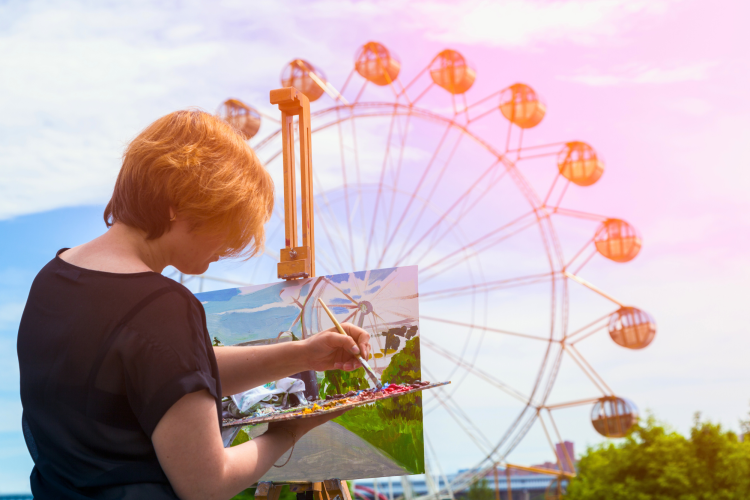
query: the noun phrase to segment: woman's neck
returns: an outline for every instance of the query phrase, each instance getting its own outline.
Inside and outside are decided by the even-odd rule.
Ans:
[[[148,241],[144,232],[116,221],[113,226],[105,233],[99,237],[89,242],[71,249],[60,255],[61,259],[73,265],[87,269],[115,273],[126,274],[151,271],[161,273],[169,262],[169,256],[161,237]]]

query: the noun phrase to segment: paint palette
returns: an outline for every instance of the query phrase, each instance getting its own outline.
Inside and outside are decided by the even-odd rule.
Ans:
[[[344,396],[340,398],[321,401],[266,415],[252,416],[236,419],[231,418],[222,420],[222,428],[251,425],[319,416],[329,413],[337,412],[401,396],[450,384],[450,381],[434,383],[425,382],[418,387],[406,386],[410,389],[393,392],[378,392],[370,390],[366,391],[360,391],[360,394],[349,397]],[[363,394],[372,396],[362,396]]]

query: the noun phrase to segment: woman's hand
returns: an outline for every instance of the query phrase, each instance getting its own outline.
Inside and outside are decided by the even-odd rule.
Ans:
[[[370,335],[363,329],[348,323],[343,323],[342,326],[347,335],[342,335],[334,328],[320,332],[305,340],[307,359],[310,365],[309,369],[320,371],[339,369],[350,371],[359,367],[360,365],[356,358],[360,354],[366,361],[370,354]]]

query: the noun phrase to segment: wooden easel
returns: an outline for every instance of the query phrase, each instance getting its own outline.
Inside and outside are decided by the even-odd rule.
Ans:
[[[285,246],[280,252],[280,261],[277,267],[278,277],[287,281],[315,276],[314,211],[313,206],[310,108],[308,98],[294,87],[288,87],[270,91],[270,103],[277,105],[281,112],[283,168],[284,180]],[[285,484],[289,485],[291,491],[297,493],[298,500],[352,500],[346,481],[331,479],[320,482],[286,482],[282,483],[258,482],[255,495],[256,500],[278,500],[282,488]],[[302,231],[302,245],[298,246],[297,212],[296,195],[295,139],[294,116],[298,116],[300,151],[300,172]]]
[[[292,87],[271,90],[270,94],[270,103],[278,105],[281,115],[284,187],[285,247],[280,252],[280,261],[277,267],[279,279],[290,280],[315,276],[314,214],[313,203],[311,142],[310,111],[308,97]],[[300,172],[302,227],[302,246],[298,246],[298,237],[296,199],[295,138],[294,127],[294,116],[299,116]]]

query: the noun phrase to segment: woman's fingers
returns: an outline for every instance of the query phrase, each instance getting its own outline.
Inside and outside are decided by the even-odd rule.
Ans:
[[[360,354],[360,349],[354,338],[348,335],[341,335],[336,330],[334,335],[330,335],[326,340],[327,345],[332,348],[336,348],[341,349],[351,356],[356,356]]]
[[[368,359],[370,352],[370,335],[363,329],[349,323],[343,323],[342,327],[350,337],[354,339],[358,346],[364,359]]]

